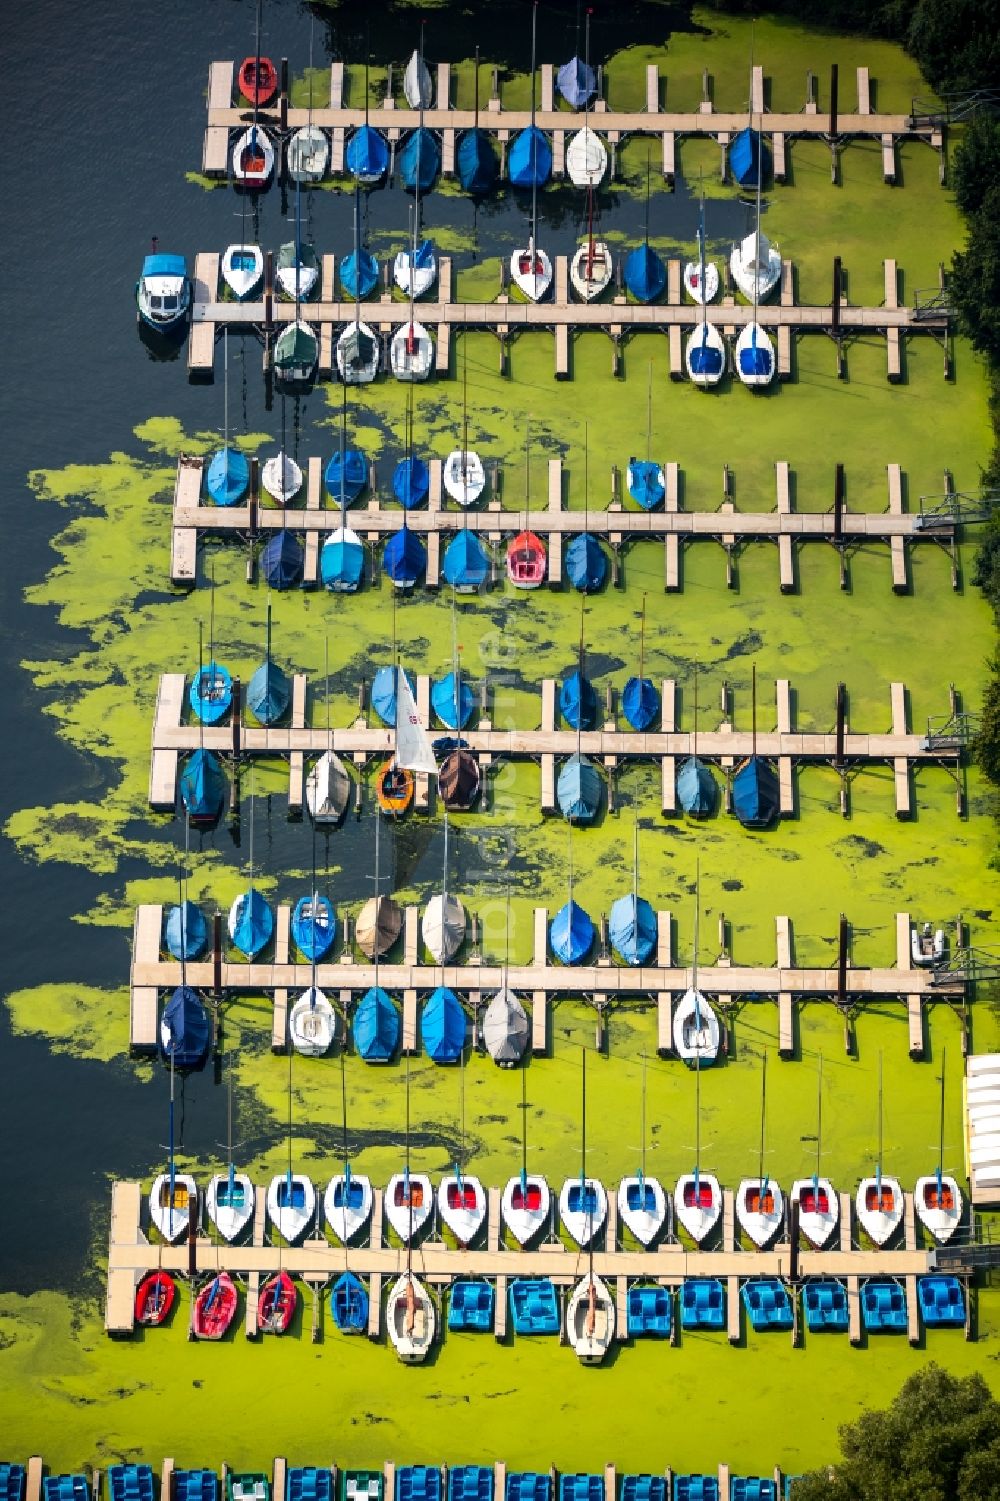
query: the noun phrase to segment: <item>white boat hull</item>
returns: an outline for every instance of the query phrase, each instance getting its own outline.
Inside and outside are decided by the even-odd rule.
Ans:
[[[836,1230],[839,1220],[839,1198],[829,1179],[821,1177],[794,1180],[790,1192],[790,1202],[799,1206],[799,1228],[801,1233],[815,1249],[820,1250],[826,1246]]]
[[[448,496],[462,506],[469,506],[477,500],[485,488],[486,478],[482,461],[476,452],[464,450],[455,450],[447,456],[443,470],[443,484]]]
[[[668,1204],[662,1185],[655,1177],[646,1176],[641,1179],[636,1175],[621,1179],[617,1195],[619,1219],[641,1245],[648,1248],[661,1232],[667,1220]]]
[[[589,241],[579,246],[571,261],[569,271],[570,280],[578,296],[586,302],[592,301],[602,294],[610,284],[613,272],[613,258],[606,242],[594,241],[592,252]]]
[[[572,1294],[567,1308],[566,1321],[567,1338],[581,1363],[597,1365],[604,1360],[615,1333],[615,1306],[607,1287],[599,1276],[589,1272],[577,1285]]]
[[[936,930],[932,935],[930,931],[930,925],[926,924],[923,931],[914,926],[911,930],[911,957],[914,964],[921,967],[932,967],[940,962],[944,956],[945,944],[945,934],[943,929]]]
[[[903,1193],[897,1179],[885,1175],[881,1176],[881,1203],[876,1193],[876,1178],[871,1176],[862,1179],[856,1194],[856,1210],[858,1221],[875,1245],[881,1247],[886,1243],[902,1222],[904,1207]]]
[[[760,1249],[771,1243],[784,1225],[784,1195],[779,1185],[769,1179],[762,1182],[760,1178],[748,1178],[741,1181],[736,1197],[735,1209],[738,1222],[751,1241]]]
[[[551,286],[552,276],[552,265],[548,254],[542,249],[533,245],[531,239],[525,248],[512,252],[510,263],[510,273],[515,284],[530,301],[538,302],[545,296]]]
[[[221,273],[224,281],[239,301],[249,296],[259,284],[263,276],[264,264],[263,253],[258,245],[229,245],[223,253],[221,264]]]
[[[319,279],[319,272],[316,267],[308,266],[282,267],[275,272],[275,277],[281,291],[291,300],[307,300],[315,290]]]
[[[285,504],[293,499],[302,487],[303,475],[301,468],[293,458],[282,451],[264,463],[261,473],[261,481],[264,489],[280,504]]]
[[[414,273],[412,267],[411,252],[401,251],[396,254],[393,264],[393,279],[398,288],[406,295],[419,299],[431,290],[437,275],[437,260],[435,256],[429,265],[418,266]]]
[[[454,1172],[439,1183],[437,1198],[439,1213],[442,1221],[451,1231],[462,1248],[466,1247],[473,1241],[485,1222],[487,1209],[486,1195],[479,1178],[462,1174],[461,1191]]]
[[[407,1202],[404,1173],[396,1173],[390,1178],[385,1190],[383,1203],[385,1217],[401,1241],[405,1244],[416,1240],[431,1218],[435,1202],[434,1191],[429,1178],[426,1174],[410,1173],[409,1178],[410,1198],[413,1203]]]
[[[524,1186],[526,1193],[522,1189],[522,1182],[520,1174],[508,1180],[501,1197],[501,1216],[505,1225],[519,1245],[523,1247],[532,1243],[548,1225],[551,1211],[551,1192],[545,1178],[539,1175],[527,1174]]]
[[[569,1235],[581,1248],[586,1249],[600,1233],[607,1218],[608,1203],[606,1188],[598,1180],[589,1177],[584,1180],[584,1189],[587,1196],[593,1198],[593,1211],[573,1207],[572,1201],[581,1185],[580,1177],[576,1176],[565,1181],[560,1192],[559,1205],[560,1220]]]
[[[345,384],[365,384],[373,381],[378,371],[379,362],[377,337],[371,327],[365,323],[354,320],[345,327],[338,339],[335,352],[338,373]],[[367,361],[349,362],[345,354],[344,345],[345,340],[349,340],[356,330],[365,338],[371,341],[372,355]]]
[[[736,370],[741,382],[752,389],[769,385],[775,375],[775,362],[773,345],[768,335],[758,323],[749,323],[742,330],[737,340],[735,352],[736,358]],[[749,353],[753,349],[763,354],[763,369],[747,371],[743,366],[743,356],[745,351]]]
[[[688,376],[695,385],[706,388],[716,385],[721,381],[726,369],[726,346],[721,333],[715,325],[707,321],[702,324],[689,336],[686,346],[685,359]],[[705,368],[704,364],[696,365],[695,355],[701,348],[718,357],[714,364],[715,368]]]
[[[730,271],[735,285],[749,302],[763,302],[780,281],[782,265],[780,252],[777,247],[770,245],[765,236],[760,236],[760,254],[757,253],[757,237],[752,233],[739,245],[733,247],[730,259]]]
[[[349,1244],[363,1229],[370,1219],[373,1205],[373,1191],[370,1179],[366,1176],[351,1173],[351,1186],[360,1191],[360,1203],[349,1205],[344,1203],[345,1174],[334,1175],[327,1186],[324,1196],[324,1212],[327,1224],[343,1244]]]
[[[161,1174],[154,1180],[149,1197],[149,1205],[152,1222],[162,1237],[172,1244],[188,1231],[189,1224],[189,1204],[192,1199],[197,1199],[197,1188],[192,1175],[174,1172],[173,1206],[170,1202],[170,1173]]]
[[[722,1210],[722,1195],[719,1181],[714,1175],[699,1172],[697,1176],[698,1191],[695,1195],[695,1174],[680,1175],[674,1194],[675,1219],[700,1246],[718,1223]]]
[[[292,1044],[296,1051],[307,1056],[323,1056],[330,1050],[336,1038],[337,1026],[334,1008],[322,990],[310,986],[294,1004],[289,1015],[289,1033]]]
[[[265,131],[258,125],[249,127],[239,136],[234,144],[231,157],[233,180],[237,185],[253,188],[261,188],[268,182],[274,169],[275,156],[273,144]],[[256,130],[255,148],[259,165],[252,169],[246,169],[241,165],[244,149],[249,148],[254,137],[254,130]]]
[[[233,1179],[234,1192],[230,1202],[229,1187],[229,1172],[215,1175],[210,1181],[206,1193],[206,1208],[209,1218],[226,1241],[231,1243],[249,1225],[253,1217],[255,1201],[255,1189],[249,1177],[242,1173],[235,1173]]]
[[[919,1177],[915,1186],[914,1199],[916,1213],[920,1221],[938,1243],[944,1244],[951,1238],[961,1221],[963,1213],[963,1197],[957,1181],[952,1175],[941,1176],[942,1202],[938,1202],[938,1174]]]
[[[293,181],[301,183],[321,181],[325,176],[330,155],[329,141],[325,133],[320,127],[313,125],[300,128],[290,138],[286,151],[286,165],[289,178]]]
[[[463,904],[451,893],[438,893],[430,899],[421,919],[421,934],[423,942],[436,964],[441,965],[447,964],[456,954],[464,941],[467,929],[467,917]]]
[[[287,1182],[287,1174],[274,1175],[268,1188],[266,1201],[268,1218],[287,1242],[292,1245],[301,1238],[312,1221],[316,1211],[316,1192],[312,1181],[303,1175],[292,1173],[293,1204],[287,1205],[280,1200]],[[302,1202],[294,1202],[298,1198]]]
[[[574,186],[585,188],[589,186],[596,187],[602,180],[608,167],[608,153],[603,141],[588,125],[575,133],[568,142],[565,154],[565,166],[567,174]]]
[[[673,1020],[673,1033],[674,1049],[678,1057],[687,1062],[709,1065],[715,1061],[718,1055],[720,1043],[720,1029],[717,1016],[705,997],[690,987],[678,1003]]]
[[[417,320],[401,326],[393,336],[390,346],[390,360],[393,375],[401,381],[420,382],[429,378],[434,358],[434,344],[425,326]]]
[[[436,1310],[433,1301],[421,1282],[411,1273],[404,1273],[394,1284],[389,1293],[387,1303],[387,1324],[389,1335],[398,1356],[404,1363],[413,1364],[420,1363],[426,1359],[434,1340],[436,1329]]]
[[[700,305],[712,302],[718,294],[720,283],[719,269],[714,262],[705,261],[705,283],[703,291],[701,284],[701,261],[691,261],[684,264],[683,277],[685,290],[690,299]]]

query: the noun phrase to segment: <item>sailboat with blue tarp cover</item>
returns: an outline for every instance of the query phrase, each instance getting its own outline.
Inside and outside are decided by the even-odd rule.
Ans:
[[[594,765],[581,754],[581,731],[592,722],[596,713],[596,697],[584,674],[584,627],[583,602],[581,602],[581,631],[578,669],[565,680],[560,689],[560,708],[567,721],[577,732],[577,750],[563,765],[557,778],[556,795],[561,812],[569,822],[587,823],[593,820],[600,806],[602,794],[602,781]]]
[[[430,995],[424,1005],[421,1018],[421,1038],[425,1053],[435,1063],[441,1065],[454,1063],[460,1060],[466,1044],[467,1026],[467,1016],[456,995],[449,987],[439,986]]]
[[[644,654],[646,603],[644,594],[642,604],[640,634],[639,673],[627,680],[622,696],[622,708],[626,719],[633,730],[641,733],[653,724],[660,711],[660,697],[654,683],[644,673]]]
[[[185,862],[178,870],[178,903],[167,911],[164,924],[164,942],[169,953],[179,961],[196,959],[205,952],[208,942],[208,923],[204,911],[187,897],[187,863],[189,839],[189,819],[185,815]]]
[[[399,1013],[386,992],[379,983],[379,963],[381,956],[389,951],[402,929],[402,913],[392,898],[382,895],[380,888],[380,853],[381,819],[376,806],[375,812],[374,895],[365,904],[357,918],[355,936],[358,945],[375,966],[374,983],[363,995],[355,1011],[352,1029],[355,1048],[366,1063],[388,1063],[396,1051],[400,1032]]]
[[[532,16],[531,74],[531,125],[514,139],[508,161],[508,175],[513,186],[531,188],[531,230],[527,246],[512,253],[510,264],[511,275],[515,283],[529,300],[537,303],[547,292],[552,280],[552,265],[548,254],[537,245],[537,189],[547,181],[551,173],[551,149],[546,138],[535,126],[535,72],[537,5],[535,0]]]
[[[343,1171],[331,1177],[324,1195],[324,1211],[327,1223],[342,1244],[347,1245],[359,1235],[370,1218],[373,1204],[373,1193],[371,1181],[366,1175],[353,1172],[350,1160],[348,1133],[348,1115],[345,1050],[341,1050],[340,1060],[342,1115],[342,1149]]]
[[[634,828],[633,891],[613,902],[609,917],[609,938],[614,951],[624,963],[636,967],[646,965],[656,949],[658,934],[658,921],[656,913],[648,901],[638,895],[639,871],[638,838],[638,818]]]
[[[215,585],[213,572],[210,618],[210,660],[207,666],[203,663],[201,626],[199,622],[199,671],[190,684],[188,695],[190,706],[200,723],[212,725],[219,723],[230,710],[232,703],[232,678],[228,669],[215,661],[214,615],[215,595]]]
[[[247,705],[262,725],[269,726],[280,722],[289,707],[291,695],[291,686],[285,673],[273,660],[271,654],[271,635],[272,625],[271,606],[268,602],[266,616],[266,640],[264,660],[251,677],[247,689]]]
[[[554,955],[563,965],[575,965],[583,962],[592,950],[595,938],[595,926],[588,913],[573,898],[572,824],[568,829],[569,851],[569,868],[568,899],[551,920],[549,927],[549,944]]]
[[[364,124],[357,129],[348,142],[345,154],[346,170],[362,184],[373,185],[381,181],[386,175],[389,165],[389,148],[384,136],[369,123],[369,68],[370,54],[366,52],[364,95]]]
[[[497,156],[490,137],[479,126],[479,47],[475,51],[475,74],[474,123],[472,129],[466,131],[459,137],[456,154],[456,164],[459,178],[463,191],[477,197],[489,193],[495,184],[498,172]]]
[[[346,509],[349,502],[358,496],[367,481],[367,464],[360,450],[347,448],[346,438],[347,404],[347,387],[345,383],[343,393],[340,451],[327,464],[325,479],[328,493],[340,501],[340,524],[325,540],[320,551],[320,576],[325,587],[333,592],[355,592],[361,584],[365,562],[364,547],[359,534],[347,525]]]
[[[206,722],[213,723],[220,719],[231,702],[232,688],[228,672],[211,663],[215,670],[207,681],[203,659],[201,630],[199,626],[199,669],[188,693],[199,725],[199,746],[187,759],[181,768],[178,780],[180,794],[186,817],[196,823],[211,823],[221,814],[226,788],[226,779],[218,757],[204,747],[204,726]],[[219,715],[213,717],[216,705],[221,705]]]
[[[228,327],[224,331],[224,417],[223,446],[211,456],[206,471],[206,490],[213,504],[224,507],[237,505],[247,493],[250,477],[250,464],[242,449],[230,446],[228,423]]]
[[[644,461],[630,456],[627,468],[627,487],[630,495],[644,510],[651,511],[664,502],[666,490],[665,476],[663,466],[651,460],[652,401],[653,395],[653,364],[650,360],[648,368],[647,391],[647,412],[646,455]]]
[[[643,245],[632,249],[626,257],[623,266],[623,275],[627,291],[640,303],[649,304],[661,296],[666,285],[667,275],[666,266],[649,244],[650,157],[647,151],[644,235]]]
[[[377,260],[367,249],[360,227],[360,190],[356,188],[356,211],[358,215],[358,227],[353,248],[339,263],[339,277],[344,290],[349,298],[357,301],[367,299],[378,285],[379,269]]]
[[[148,1198],[152,1222],[169,1244],[175,1241],[188,1229],[191,1203],[197,1203],[197,1187],[191,1174],[178,1173],[175,1160],[175,1075],[177,1070],[190,1070],[201,1066],[208,1052],[210,1030],[208,1017],[200,998],[187,986],[185,960],[181,958],[181,983],[163,1009],[160,1025],[160,1048],[163,1059],[169,1063],[168,1167],[154,1181]]]
[[[253,770],[251,766],[249,853],[249,882],[247,890],[237,896],[231,906],[228,922],[229,933],[234,946],[251,961],[268,945],[273,933],[274,919],[272,910],[264,897],[254,886],[254,803]]]
[[[757,754],[756,743],[756,668],[754,663],[752,670],[752,755],[743,761],[733,776],[732,791],[733,811],[743,826],[750,828],[764,828],[770,825],[778,814],[780,802],[780,788],[777,774],[770,762]]]
[[[677,796],[682,808],[689,816],[699,818],[710,816],[715,807],[717,798],[717,788],[715,780],[707,766],[699,760],[697,753],[699,718],[698,685],[698,667],[694,668],[693,703],[694,726],[692,738],[692,753],[681,765],[677,778]]]

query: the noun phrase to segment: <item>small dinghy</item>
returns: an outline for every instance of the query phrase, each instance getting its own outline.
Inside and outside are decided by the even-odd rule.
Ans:
[[[341,1274],[334,1283],[330,1298],[331,1308],[336,1326],[342,1333],[349,1334],[367,1333],[369,1314],[369,1295],[364,1283],[352,1272],[348,1270]]]
[[[551,1210],[551,1192],[545,1178],[540,1175],[523,1172],[508,1180],[501,1197],[501,1216],[511,1234],[520,1246],[525,1247],[532,1243],[548,1226]]]
[[[506,558],[506,569],[509,580],[516,588],[527,589],[538,588],[545,579],[547,558],[545,545],[535,533],[529,530],[523,530],[516,535],[508,546]]]
[[[696,1060],[703,1066],[713,1063],[718,1055],[720,1043],[720,1030],[717,1016],[703,995],[693,986],[684,993],[675,1011],[673,1023],[674,1050],[680,1058],[690,1063]]]
[[[287,1171],[273,1177],[268,1188],[266,1202],[268,1217],[287,1243],[293,1244],[303,1236],[314,1216],[316,1209],[316,1192],[312,1181],[304,1175]]]
[[[238,71],[238,86],[243,97],[252,105],[258,108],[266,106],[274,97],[278,88],[278,74],[274,63],[269,57],[256,54],[243,59]]]
[[[176,1285],[169,1273],[159,1269],[146,1274],[139,1283],[135,1297],[135,1319],[141,1325],[148,1327],[160,1326],[167,1320],[176,1299]]]
[[[923,1225],[938,1243],[944,1244],[951,1238],[961,1221],[963,1212],[963,1197],[956,1179],[950,1175],[937,1173],[918,1178],[915,1188],[914,1201],[917,1215]]]
[[[197,1204],[198,1191],[194,1179],[190,1174],[168,1171],[158,1175],[154,1181],[149,1196],[149,1208],[152,1221],[162,1237],[169,1243],[175,1242],[188,1230],[191,1203]]]
[[[373,1205],[373,1191],[371,1181],[367,1176],[348,1172],[332,1176],[324,1194],[324,1212],[328,1226],[343,1244],[349,1244],[363,1229],[370,1218]]]
[[[303,1055],[316,1057],[325,1055],[335,1043],[337,1032],[337,1019],[333,1006],[323,991],[311,985],[294,1004],[289,1015],[289,1036],[295,1050]]]
[[[444,462],[442,477],[445,490],[449,497],[464,507],[474,504],[482,493],[486,482],[485,470],[481,459],[477,453],[465,449],[452,451]]]
[[[822,1250],[828,1243],[836,1230],[839,1219],[839,1199],[829,1178],[815,1176],[810,1178],[794,1180],[789,1195],[790,1203],[798,1206],[798,1220],[800,1232],[816,1250]]]
[[[238,1305],[238,1293],[229,1273],[223,1272],[206,1282],[197,1295],[192,1315],[191,1329],[195,1338],[210,1340],[221,1340],[232,1325]]]
[[[739,1223],[747,1235],[760,1250],[766,1247],[775,1237],[782,1227],[784,1220],[784,1197],[780,1187],[767,1178],[745,1178],[740,1183],[736,1198],[736,1213]]]
[[[206,1208],[209,1218],[226,1241],[233,1242],[252,1220],[255,1203],[255,1189],[248,1175],[231,1168],[228,1172],[213,1176],[206,1191]]]
[[[387,1325],[391,1341],[400,1359],[407,1364],[421,1363],[426,1359],[434,1339],[436,1328],[436,1312],[434,1303],[424,1286],[408,1269],[394,1284],[389,1292],[386,1313]]]
[[[462,1249],[468,1247],[476,1237],[485,1222],[487,1207],[486,1195],[480,1180],[474,1176],[466,1175],[456,1169],[439,1183],[437,1198],[439,1213],[443,1222],[452,1232]]]
[[[437,261],[433,244],[425,238],[421,243],[412,249],[398,252],[393,262],[393,277],[396,284],[405,295],[418,299],[429,292],[437,276]]]
[[[603,141],[589,126],[585,126],[574,134],[570,139],[565,151],[565,169],[573,185],[582,188],[595,187],[602,181],[608,166],[608,153]]]
[[[683,269],[684,288],[691,300],[700,305],[713,302],[719,292],[720,280],[718,268],[714,262],[705,261],[703,274],[701,261],[696,260],[686,262]]]
[[[338,372],[345,384],[366,384],[374,380],[378,370],[379,361],[378,342],[370,326],[362,321],[354,320],[348,324],[338,338],[335,354]]]
[[[615,1306],[605,1282],[591,1270],[576,1285],[569,1302],[566,1318],[567,1337],[578,1359],[585,1364],[597,1365],[603,1362],[614,1336],[615,1326]]]
[[[587,1248],[599,1234],[606,1222],[608,1206],[607,1193],[604,1185],[594,1178],[576,1176],[565,1181],[560,1192],[559,1203],[560,1220],[570,1237],[582,1248]]]
[[[861,1179],[856,1198],[856,1211],[859,1222],[871,1240],[879,1247],[884,1246],[901,1224],[904,1210],[904,1197],[898,1180],[894,1177],[878,1174]]]
[[[405,1172],[393,1174],[387,1185],[384,1196],[384,1209],[387,1220],[402,1242],[408,1245],[417,1239],[431,1218],[435,1201],[433,1187],[427,1174]]]
[[[326,173],[330,153],[329,140],[325,132],[317,125],[307,125],[296,130],[291,137],[286,148],[286,165],[289,178],[298,183],[322,181]]]
[[[702,1244],[718,1222],[722,1211],[722,1192],[718,1179],[714,1176],[697,1170],[693,1173],[681,1175],[678,1179],[674,1195],[674,1206],[676,1220],[698,1245]]]
[[[641,1174],[621,1179],[618,1191],[618,1206],[619,1218],[644,1248],[651,1246],[667,1222],[668,1204],[663,1188],[658,1179]]]
[[[376,800],[381,813],[398,817],[407,812],[413,800],[415,785],[414,775],[407,768],[398,767],[393,759],[383,764],[377,771],[375,783]]]
[[[259,245],[231,244],[224,250],[221,262],[221,273],[225,283],[237,300],[243,300],[250,296],[260,284],[264,270],[264,255]]]
[[[267,133],[257,124],[249,126],[237,139],[232,150],[232,172],[235,185],[258,191],[267,185],[274,169],[275,159],[274,147]]]
[[[283,1269],[264,1283],[260,1290],[258,1308],[258,1330],[262,1333],[283,1334],[287,1332],[298,1305],[298,1291],[288,1272]]]
[[[390,342],[390,362],[393,374],[398,380],[414,382],[428,379],[434,359],[434,345],[426,326],[412,318],[397,329]]]
[[[527,246],[512,253],[510,261],[510,270],[513,281],[530,301],[537,303],[546,295],[552,283],[552,264],[547,252],[536,244],[533,234],[529,238]]]
[[[136,299],[139,318],[154,331],[164,333],[179,327],[186,318],[191,304],[192,292],[186,261],[181,255],[154,253],[145,257],[140,278],[136,285]]]
[[[282,449],[275,455],[265,461],[261,473],[261,481],[268,494],[282,506],[293,500],[301,489],[303,482],[303,473],[301,468],[293,458]]]
[[[766,299],[780,280],[782,267],[780,251],[762,233],[753,232],[732,248],[730,259],[730,270],[734,283],[747,299],[755,305]],[[711,284],[706,276],[706,288]]]
[[[941,963],[945,954],[945,934],[943,929],[932,930],[932,923],[926,922],[919,928],[914,924],[911,929],[911,956],[913,964],[922,967],[934,967]]]

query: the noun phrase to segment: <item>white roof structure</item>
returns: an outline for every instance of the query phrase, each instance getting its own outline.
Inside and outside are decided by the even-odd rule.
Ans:
[[[969,1056],[967,1060],[964,1094],[967,1162],[973,1205],[1000,1205],[1000,1053]]]

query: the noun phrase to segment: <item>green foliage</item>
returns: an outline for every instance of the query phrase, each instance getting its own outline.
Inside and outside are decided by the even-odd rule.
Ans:
[[[987,779],[995,786],[1000,787],[1000,645],[993,658],[991,677],[985,691],[979,732],[976,740],[975,749],[976,760]]]
[[[935,88],[945,92],[993,86],[1000,73],[1000,0],[917,0],[905,38],[905,44]]]
[[[951,291],[961,325],[975,348],[995,366],[1000,365],[1000,182],[987,187],[981,206],[971,218],[967,249],[954,257]]]
[[[980,109],[973,117],[956,148],[952,164],[952,183],[959,208],[967,217],[976,214],[982,207],[984,198],[989,189],[1000,184],[1000,120]]]
[[[795,1481],[794,1501],[935,1501],[1000,1501],[1000,1406],[979,1374],[959,1379],[932,1363],[909,1378],[888,1410],[866,1412],[855,1422],[840,1428],[842,1458],[828,1471],[817,1471]]]

